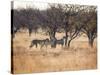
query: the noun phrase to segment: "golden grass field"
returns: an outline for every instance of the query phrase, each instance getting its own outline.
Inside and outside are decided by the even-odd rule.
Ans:
[[[60,46],[58,44],[56,48],[51,48],[50,45],[47,47],[47,50],[44,46],[41,50],[39,46],[38,48],[32,47],[30,50],[29,45],[31,44],[31,40],[36,39],[34,38],[40,39],[49,38],[49,36],[41,34],[40,33],[36,34],[32,33],[32,35],[33,36],[29,37],[27,32],[18,32],[13,40],[13,50],[14,54],[13,59],[14,67],[13,65],[14,71],[14,73],[26,73],[43,72],[49,72],[53,71],[51,72],[60,71],[79,70],[92,69],[96,69],[97,67],[97,48],[96,41],[95,39],[94,46],[93,48],[90,48],[88,44],[88,40],[86,36],[82,36],[78,37],[74,40],[71,43],[71,47],[69,48],[63,47],[63,48]],[[56,36],[58,39],[63,37],[64,33],[57,33]]]

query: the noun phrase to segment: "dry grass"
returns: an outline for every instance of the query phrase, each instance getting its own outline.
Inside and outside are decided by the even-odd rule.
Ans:
[[[13,55],[14,59],[14,73],[26,73],[41,72],[45,72],[58,71],[75,70],[91,69],[95,69],[97,66],[97,51],[96,42],[95,40],[94,48],[90,48],[88,45],[87,38],[82,36],[77,38],[71,42],[71,48],[68,48],[70,49],[64,47],[64,48],[61,47],[57,45],[57,48],[53,49],[55,48],[50,48],[50,46],[46,49],[44,46],[41,50],[40,47],[36,48],[34,47],[30,49],[29,50],[30,41],[35,38],[41,39],[49,37],[42,34],[36,34],[35,36],[34,32],[30,38],[28,35],[28,33],[17,33],[17,34],[13,41],[14,41],[13,45],[14,57]],[[57,33],[57,38],[61,38],[64,34],[65,33]]]

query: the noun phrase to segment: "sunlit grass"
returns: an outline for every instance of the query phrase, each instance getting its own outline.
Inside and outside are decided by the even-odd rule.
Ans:
[[[82,36],[78,38],[77,38],[71,42],[71,48],[65,48],[67,47],[62,48],[61,46],[57,45],[57,48],[53,49],[52,49],[49,44],[47,50],[44,46],[41,50],[39,45],[38,48],[32,47],[30,50],[29,46],[31,42],[31,40],[36,38],[39,39],[49,38],[49,36],[40,34],[34,34],[34,32],[30,38],[28,35],[28,33],[19,33],[19,32],[16,34],[16,38],[15,36],[13,45],[14,57],[14,73],[26,73],[41,72],[45,72],[58,71],[62,71],[77,70],[92,69],[96,69],[97,63],[97,57],[96,42],[95,40],[94,47],[95,48],[90,48],[88,45],[88,43],[87,38]],[[61,37],[65,34],[63,33],[57,33],[57,38],[63,38]],[[82,40],[83,38],[83,42]]]

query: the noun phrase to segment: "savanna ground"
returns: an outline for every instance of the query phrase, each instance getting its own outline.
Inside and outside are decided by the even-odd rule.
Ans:
[[[50,45],[49,45],[46,50],[46,47],[43,47],[41,50],[39,45],[38,48],[32,47],[30,50],[29,45],[31,44],[31,40],[38,38],[36,39],[42,39],[49,38],[49,36],[47,35],[42,34],[44,33],[36,33],[38,34],[32,33],[32,35],[30,38],[27,32],[18,32],[13,40],[13,50],[14,54],[13,59],[14,67],[13,65],[14,69],[14,73],[26,73],[41,72],[62,71],[77,70],[92,69],[96,69],[97,67],[97,48],[96,41],[95,39],[94,46],[93,48],[90,48],[88,44],[88,40],[86,36],[84,35],[81,36],[76,38],[76,39],[71,42],[71,46],[70,48],[64,47],[63,48],[59,45],[58,44],[56,48],[51,48]],[[64,33],[57,33],[56,35],[57,39],[59,39],[63,37]]]

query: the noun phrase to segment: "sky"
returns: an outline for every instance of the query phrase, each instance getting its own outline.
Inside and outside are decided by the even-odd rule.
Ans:
[[[24,8],[31,7],[37,8],[41,10],[46,10],[44,9],[48,8],[48,3],[35,2],[31,1],[14,1],[14,6],[13,4],[14,9],[20,8]]]
[[[42,2],[30,1],[14,1],[13,9],[14,7],[14,9],[21,8],[25,8],[29,7],[36,8],[40,10],[44,10],[48,8],[49,6],[48,7],[48,2]],[[65,4],[65,3],[64,2],[64,4]]]

